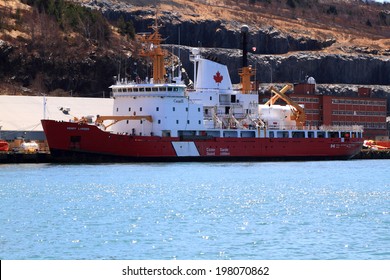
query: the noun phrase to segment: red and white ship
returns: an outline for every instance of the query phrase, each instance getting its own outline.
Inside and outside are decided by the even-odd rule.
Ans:
[[[363,143],[361,127],[326,128],[306,127],[304,108],[292,101],[285,93],[292,87],[288,85],[279,91],[272,87],[273,97],[265,104],[259,104],[257,92],[251,90],[251,77],[255,71],[246,63],[246,29],[243,29],[244,44],[243,67],[240,72],[241,80],[240,88],[236,91],[233,86],[226,66],[202,57],[198,49],[192,49],[191,60],[194,64],[194,89],[188,89],[179,77],[166,82],[164,63],[165,52],[160,45],[162,40],[156,25],[152,34],[142,36],[143,48],[140,54],[152,58],[153,64],[153,78],[148,81],[127,82],[118,80],[116,84],[111,86],[114,100],[112,116],[91,116],[67,122],[44,119],[42,123],[53,159],[64,161],[168,161],[283,160],[348,159],[360,152]],[[286,106],[274,104],[279,99],[285,100]]]

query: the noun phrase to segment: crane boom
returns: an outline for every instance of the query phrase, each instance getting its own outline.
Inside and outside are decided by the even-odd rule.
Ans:
[[[111,126],[115,124],[120,121],[125,120],[146,120],[150,122],[153,122],[153,120],[152,116],[148,115],[144,115],[146,116],[97,116],[97,118],[95,122],[96,124],[101,125],[106,129]],[[103,123],[105,120],[109,120],[113,121],[111,123],[107,125],[103,125]]]
[[[279,90],[272,86],[270,87],[270,91],[274,94],[265,104],[270,106],[274,104],[278,99],[281,99],[285,101],[288,105],[292,106],[292,110],[293,116],[291,116],[291,120],[295,120],[296,124],[299,129],[302,129],[305,124],[306,119],[306,115],[303,107],[298,104],[285,94],[288,90],[292,88],[292,85],[289,84],[285,86],[279,91]]]

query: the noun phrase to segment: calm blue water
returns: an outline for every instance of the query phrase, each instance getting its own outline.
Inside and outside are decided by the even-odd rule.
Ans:
[[[30,165],[0,165],[0,259],[249,259],[390,259],[390,160],[355,160],[351,161],[247,163],[200,163],[69,165],[38,164]]]

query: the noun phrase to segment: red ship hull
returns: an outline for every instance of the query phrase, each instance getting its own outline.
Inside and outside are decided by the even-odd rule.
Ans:
[[[59,161],[161,161],[205,161],[246,160],[250,161],[261,160],[314,160],[349,159],[360,152],[363,142],[361,138],[350,138],[346,139],[338,138],[227,138],[200,136],[182,137],[135,136],[116,134],[104,131],[94,125],[82,124],[70,122],[61,122],[50,120],[41,120],[53,158]]]
[[[8,143],[6,141],[0,140],[0,151],[8,151],[9,147]]]

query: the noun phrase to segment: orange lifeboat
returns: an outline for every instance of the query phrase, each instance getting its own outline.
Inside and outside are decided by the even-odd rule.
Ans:
[[[0,151],[8,151],[9,147],[8,142],[1,140],[0,141]]]

